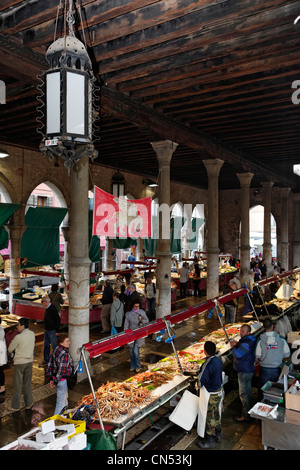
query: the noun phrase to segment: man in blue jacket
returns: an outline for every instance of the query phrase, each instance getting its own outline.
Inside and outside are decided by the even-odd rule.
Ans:
[[[201,393],[201,388],[204,387],[209,394],[209,398],[207,404],[207,408],[205,428],[205,435],[203,439],[197,440],[196,445],[202,449],[211,449],[216,447],[217,443],[221,441],[221,412],[220,412],[222,396],[222,387],[223,379],[222,374],[223,364],[221,358],[216,355],[216,345],[210,341],[206,341],[204,345],[204,353],[206,357],[205,361],[201,366],[199,373],[197,382]]]
[[[252,406],[253,401],[252,390],[252,379],[255,369],[254,363],[255,361],[255,352],[256,338],[251,333],[251,327],[247,324],[243,324],[240,329],[240,339],[238,342],[234,340],[230,342],[232,349],[234,360],[234,369],[238,372],[239,395],[242,405],[242,411],[241,415],[234,418],[236,422],[242,422],[249,421],[248,412]]]

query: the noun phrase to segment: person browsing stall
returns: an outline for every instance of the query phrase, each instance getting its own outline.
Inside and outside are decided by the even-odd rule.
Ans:
[[[234,368],[237,372],[238,376],[239,391],[239,395],[242,405],[242,411],[240,415],[234,418],[237,422],[249,421],[248,412],[252,406],[253,402],[252,387],[252,380],[255,370],[254,361],[255,363],[255,354],[256,338],[251,333],[251,327],[247,324],[243,324],[240,329],[240,341],[231,340],[230,343],[232,349],[234,361],[233,362]]]
[[[49,293],[49,297],[52,305],[57,309],[57,310],[59,314],[61,310],[61,306],[64,304],[64,300],[62,296],[58,290],[58,284],[53,284],[51,287],[51,292]]]
[[[124,314],[124,306],[123,302],[119,299],[118,294],[114,291],[113,298],[113,303],[111,309],[110,319],[111,325],[115,327],[118,333],[122,331],[123,330]]]
[[[113,301],[113,290],[110,284],[110,280],[106,280],[104,286],[103,295],[101,300],[102,304],[101,317],[102,328],[101,333],[109,333],[111,329],[110,320],[111,309]]]
[[[145,290],[145,294],[147,301],[147,310],[150,322],[155,320],[156,314],[156,287],[155,283],[152,282],[152,278],[148,276],[146,279]]]
[[[260,388],[268,381],[275,382],[278,380],[281,370],[280,366],[284,358],[288,358],[290,355],[290,350],[288,344],[285,339],[278,334],[274,329],[274,325],[270,319],[266,318],[263,322],[265,332],[259,336],[255,352],[256,359],[258,360],[260,366],[259,371]]]
[[[42,304],[45,308],[44,317],[44,365],[47,365],[49,360],[50,354],[50,344],[53,351],[56,347],[56,337],[61,325],[61,320],[57,308],[52,304],[49,296],[42,297]]]
[[[27,410],[33,406],[32,385],[32,371],[34,355],[35,339],[35,333],[29,329],[29,319],[25,318],[20,318],[17,325],[18,333],[11,342],[8,347],[8,351],[10,354],[14,353],[13,361],[14,365],[13,378],[13,393],[10,411],[20,411],[20,403],[22,392],[23,391],[25,406]]]
[[[135,301],[131,310],[126,313],[124,325],[124,331],[128,329],[133,330],[148,323],[148,318],[144,310],[141,309],[141,305],[139,301]],[[145,338],[139,338],[133,342],[129,344],[130,354],[130,371],[134,371],[139,372],[141,368],[140,359],[140,347],[145,344]]]
[[[68,333],[60,333],[57,337],[57,345],[50,358],[46,374],[49,380],[50,389],[56,387],[57,393],[56,405],[54,415],[60,414],[68,405],[68,392],[67,377],[72,375],[74,372],[74,366],[73,359],[69,353],[70,341]]]

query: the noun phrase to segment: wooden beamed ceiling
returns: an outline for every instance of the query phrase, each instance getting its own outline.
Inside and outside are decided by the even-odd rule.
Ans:
[[[100,155],[94,163],[155,178],[158,174],[158,164],[150,142],[165,139],[177,142],[178,146],[172,157],[171,180],[206,189],[208,180],[202,159],[219,158],[225,161],[220,174],[220,189],[231,189],[240,187],[236,173],[250,171],[255,173],[251,186],[258,187],[262,181],[273,180],[277,186],[290,186],[294,192],[300,191],[300,178],[293,173],[293,164],[300,163],[299,152],[300,137],[299,120],[299,107],[292,102],[292,83],[300,78],[300,22],[294,25],[294,21],[300,14],[300,1],[283,0],[74,0],[76,36],[86,44],[101,90],[101,112],[95,145]],[[42,136],[37,131],[37,76],[49,67],[44,54],[54,39],[55,29],[57,38],[64,33],[63,8],[58,9],[59,0],[0,0],[0,78],[6,85],[6,104],[0,105],[0,141],[38,148]]]

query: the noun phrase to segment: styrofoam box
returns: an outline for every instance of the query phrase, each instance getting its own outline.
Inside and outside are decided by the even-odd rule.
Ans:
[[[1,448],[0,449],[1,450],[10,450],[18,445],[19,441],[18,443],[18,440],[16,440],[6,445]]]
[[[68,450],[83,450],[86,446],[87,448],[87,435],[84,433],[78,433],[68,441]]]
[[[187,431],[191,430],[194,423],[198,414],[199,402],[199,397],[193,394],[186,389],[181,399],[178,403],[176,407],[169,417],[169,420],[175,424],[181,427]]]
[[[49,420],[41,423],[41,430],[43,434],[46,434],[55,430],[55,421],[53,420]]]
[[[42,432],[40,432],[36,434],[36,442],[39,443],[50,443],[52,444],[54,449],[62,448],[63,447],[68,444],[68,436],[67,434],[60,437],[56,438],[54,432],[51,432],[46,434],[42,434]]]
[[[18,438],[18,443],[23,445],[32,447],[38,450],[54,450],[55,448],[53,443],[43,443],[37,442],[33,440],[27,438],[34,434],[41,431],[38,427],[33,429],[27,433],[23,435]]]

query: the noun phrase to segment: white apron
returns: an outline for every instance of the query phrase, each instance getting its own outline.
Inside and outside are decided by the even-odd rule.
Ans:
[[[7,351],[6,344],[5,340],[0,340],[0,366],[1,366],[7,363]]]
[[[197,433],[200,437],[204,438],[206,425],[206,421],[208,404],[210,396],[216,394],[222,397],[219,404],[219,413],[221,417],[224,396],[224,392],[223,387],[217,392],[208,392],[206,388],[204,386],[200,388],[199,405],[198,414],[197,429]]]

